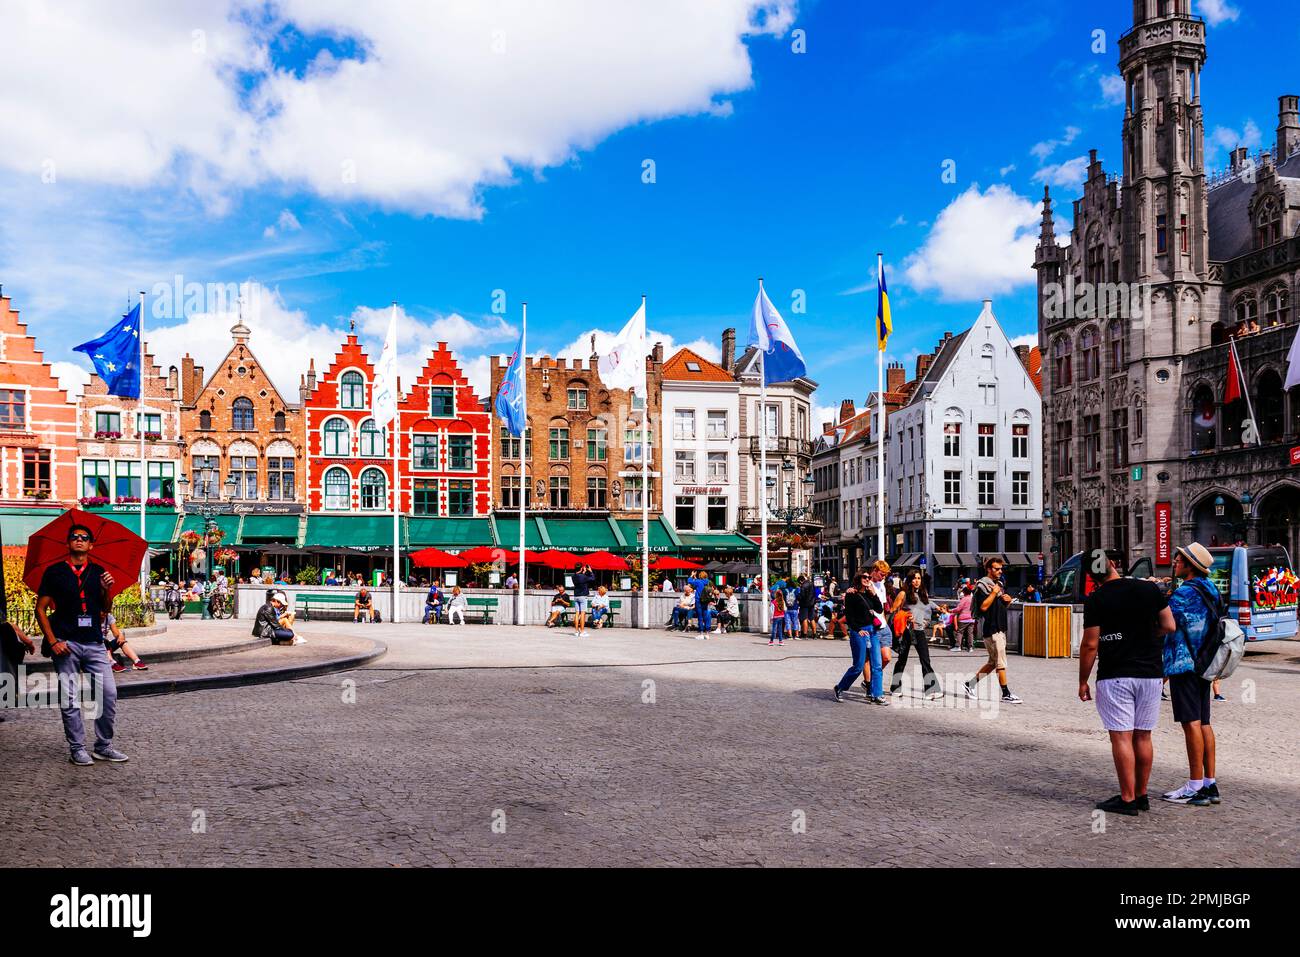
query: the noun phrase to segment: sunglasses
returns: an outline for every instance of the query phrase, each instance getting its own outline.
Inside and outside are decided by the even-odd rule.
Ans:
[[[69,541],[83,541],[87,542],[91,541],[91,537],[87,534],[77,533],[69,536]]]

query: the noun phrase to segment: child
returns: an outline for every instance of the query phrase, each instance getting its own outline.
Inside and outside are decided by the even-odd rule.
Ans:
[[[105,637],[106,652],[112,664],[112,671],[121,672],[126,670],[127,666],[116,658],[114,652],[118,652],[130,662],[133,669],[139,671],[148,670],[147,666],[130,647],[117,623],[114,615],[110,611],[104,615],[103,629]]]
[[[772,630],[769,645],[783,645],[786,628],[786,617],[787,607],[785,590],[779,587],[774,590],[772,600]]]

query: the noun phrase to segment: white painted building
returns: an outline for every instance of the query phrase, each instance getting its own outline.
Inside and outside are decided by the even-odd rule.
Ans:
[[[1011,344],[986,299],[980,316],[968,331],[955,337],[948,335],[903,407],[890,414],[887,438],[887,500],[892,562],[902,568],[924,566],[932,575],[935,588],[945,592],[962,576],[975,574],[984,558],[996,555],[1007,559],[1007,580],[1015,588],[1035,576],[1042,549],[1042,442],[1041,397],[1021,356]]]
[[[662,442],[665,477],[665,511],[677,532],[718,533],[734,531],[738,521],[740,472],[738,450],[740,384],[724,368],[683,347],[663,365],[662,392]]]

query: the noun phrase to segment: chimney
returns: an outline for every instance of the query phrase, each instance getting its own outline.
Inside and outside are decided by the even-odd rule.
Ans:
[[[168,389],[174,397],[178,395],[178,371],[176,365],[169,366],[168,377]]]
[[[187,352],[182,358],[180,376],[181,391],[180,396],[182,405],[192,406],[195,395],[193,386],[194,380],[194,362]]]
[[[735,328],[726,328],[722,334],[722,368],[729,373],[734,373],[736,332]]]
[[[1245,147],[1237,147],[1231,151],[1230,158],[1230,171],[1237,172],[1243,167],[1248,155],[1248,149]]]
[[[923,379],[930,365],[935,358],[935,354],[920,354],[916,360],[916,373],[915,378],[919,380]]]
[[[850,399],[842,399],[837,422],[842,423],[854,417],[856,413],[854,402]]]
[[[656,342],[653,348],[652,353],[653,360],[656,365],[662,365],[664,349],[662,342]]]
[[[903,366],[901,362],[894,362],[889,364],[886,370],[886,391],[892,393],[901,390],[905,384],[906,380],[906,374]]]
[[[309,394],[315,391],[317,378],[314,366],[314,356],[309,359],[309,368],[306,375],[306,384]]]
[[[204,372],[204,367],[196,365],[193,368],[193,373],[192,396],[195,401],[199,395],[202,391],[205,383]]]
[[[1284,95],[1279,97],[1279,117],[1276,146],[1277,160],[1279,164],[1292,154],[1300,149],[1300,95]]]
[[[1014,347],[1016,353],[1023,366],[1028,370],[1031,346],[1021,344]]]

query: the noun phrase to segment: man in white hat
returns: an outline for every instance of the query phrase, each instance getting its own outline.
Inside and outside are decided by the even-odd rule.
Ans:
[[[1221,800],[1216,781],[1215,736],[1211,726],[1210,708],[1212,683],[1201,677],[1195,670],[1196,655],[1225,610],[1217,587],[1207,578],[1214,559],[1208,549],[1196,542],[1184,547],[1177,548],[1173,568],[1174,576],[1183,582],[1171,597],[1169,604],[1175,620],[1175,630],[1166,636],[1163,652],[1164,673],[1168,678],[1174,718],[1183,727],[1189,765],[1189,779],[1185,785],[1163,795],[1164,801],[1201,806],[1219,804]]]

